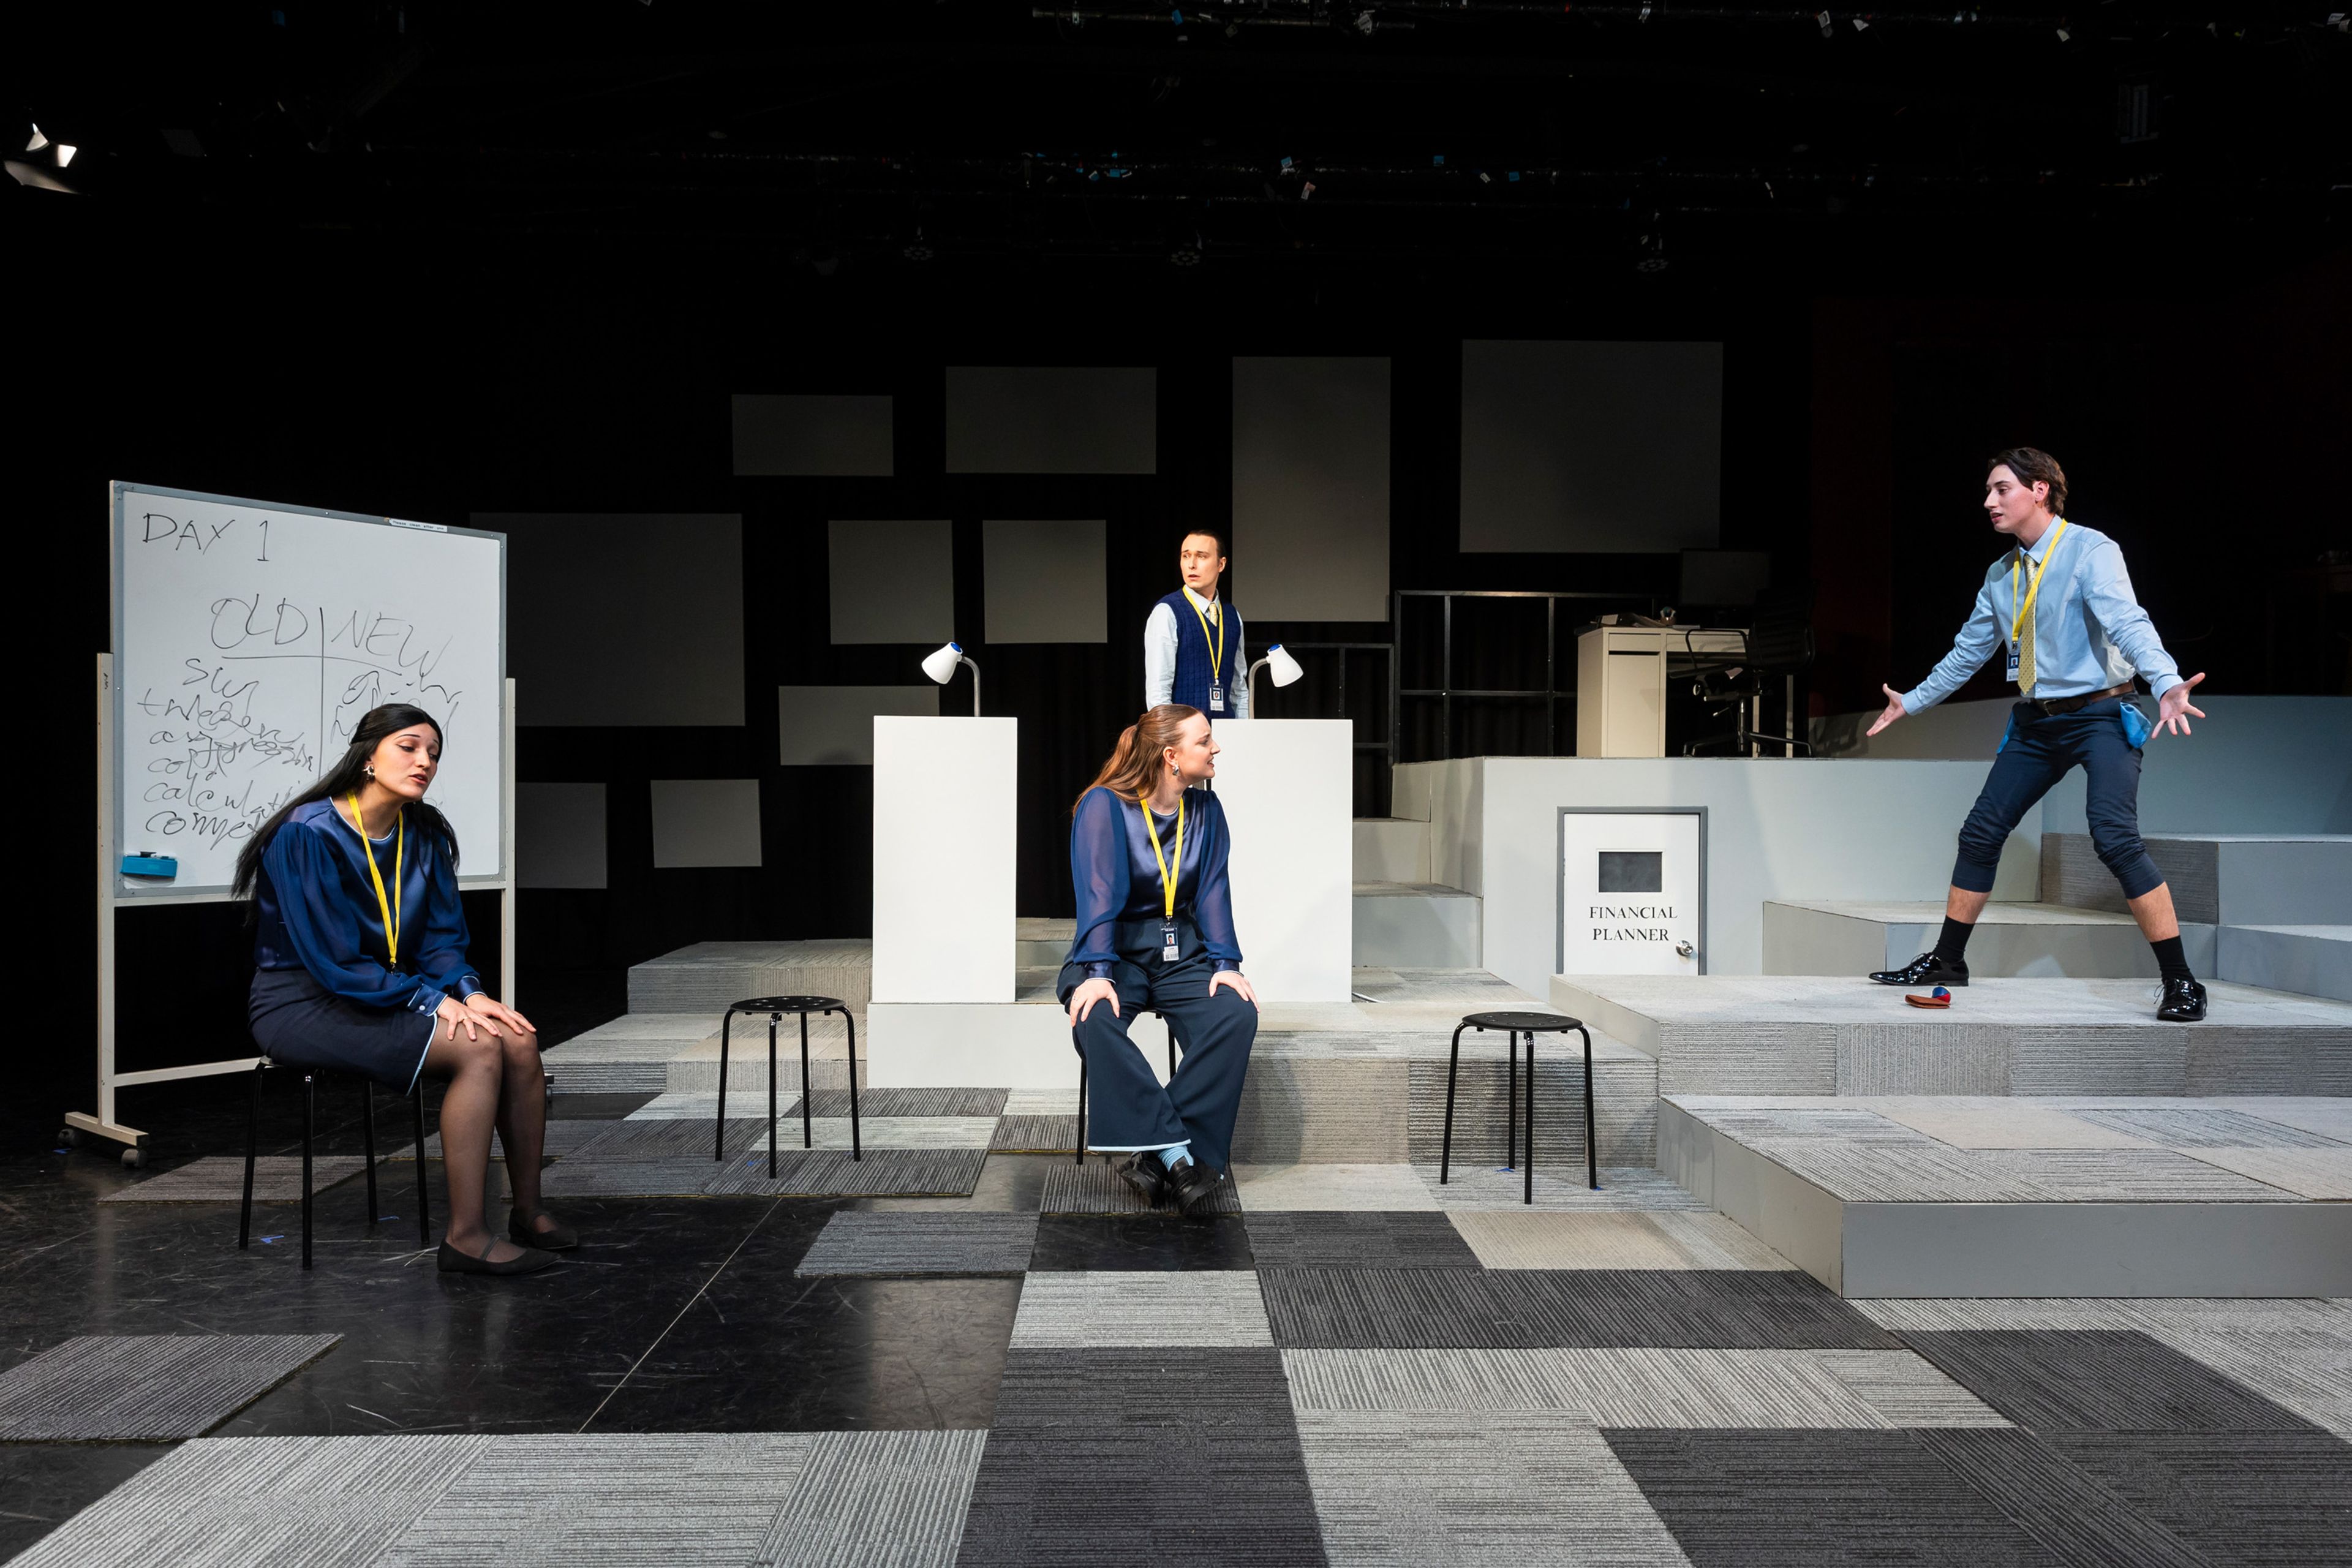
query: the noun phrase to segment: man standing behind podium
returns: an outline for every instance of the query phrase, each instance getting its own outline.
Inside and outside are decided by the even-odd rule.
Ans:
[[[1185,534],[1179,548],[1183,587],[1160,598],[1148,617],[1144,634],[1146,710],[1171,703],[1193,707],[1213,721],[1249,717],[1243,619],[1238,611],[1219,597],[1218,583],[1227,564],[1222,536],[1212,530],[1195,530]]]

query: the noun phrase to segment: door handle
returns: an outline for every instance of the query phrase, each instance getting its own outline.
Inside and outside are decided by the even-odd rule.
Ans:
[[[1694,957],[1696,950],[1693,943],[1686,940],[1676,942],[1675,950],[1678,956],[1686,959]]]

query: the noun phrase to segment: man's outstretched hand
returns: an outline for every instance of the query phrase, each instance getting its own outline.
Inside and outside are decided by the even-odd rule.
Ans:
[[[2167,691],[2159,700],[2158,719],[2153,734],[2160,734],[2172,730],[2184,736],[2191,732],[2186,715],[2192,715],[2200,719],[2206,717],[2204,711],[2191,704],[2189,699],[2193,689],[2207,677],[2201,672],[2186,679]]]
[[[1882,684],[1882,689],[1888,700],[1887,707],[1867,731],[1865,738],[1876,736],[1897,721],[1905,717],[1906,712],[1900,696],[1892,688]]]

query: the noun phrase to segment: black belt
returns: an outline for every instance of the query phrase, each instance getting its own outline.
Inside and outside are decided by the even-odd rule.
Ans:
[[[2093,703],[2111,698],[2130,696],[2134,690],[2133,682],[2127,682],[2096,692],[2072,697],[2041,700],[2027,698],[2022,700],[2025,703],[2037,709],[2045,716],[2058,716],[2078,710]]]

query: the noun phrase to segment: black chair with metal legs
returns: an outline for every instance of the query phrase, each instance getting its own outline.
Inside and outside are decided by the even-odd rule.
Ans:
[[[854,1161],[863,1162],[857,1097],[854,1017],[840,999],[815,995],[782,995],[747,999],[730,1005],[722,1019],[722,1047],[713,1162],[724,1160],[726,1089],[732,1016],[737,1013],[768,1013],[769,1179],[777,1178],[776,1100],[777,1034],[783,1015],[798,1014],[800,1021],[803,1148],[813,1148],[813,1117],[808,1021],[811,1015],[841,1014],[848,1031],[848,1089]]]
[[[320,1068],[303,1068],[301,1268],[311,1268],[313,1216],[312,1159],[316,1087],[320,1079],[334,1076]],[[252,1077],[238,1243],[240,1249],[248,1249],[263,1074],[274,1065],[266,1056],[257,1061]],[[425,1128],[421,1075],[408,1095],[413,1112],[417,1184],[418,1231],[420,1245],[431,1245]],[[379,1222],[373,1110],[374,1083],[361,1077],[368,1226],[373,1227]]]
[[[1528,1061],[1525,1110],[1527,1126],[1524,1203],[1531,1205],[1534,1166],[1535,1035],[1575,1031],[1583,1037],[1585,1133],[1588,1159],[1588,1179],[1591,1189],[1599,1191],[1591,1035],[1581,1021],[1565,1016],[1532,1013],[1490,1013],[1466,1016],[1453,1034],[1441,1155],[1441,1185],[1446,1183],[1450,1170],[1450,1149],[1461,1035],[1465,1029],[1505,1031],[1510,1037],[1509,1076],[1507,1089],[1507,1168],[1517,1163],[1518,1084],[1517,1047],[1519,1035],[1526,1035]]]
[[[1078,1089],[1077,1123],[1074,1163],[1082,1166],[1087,1147],[1086,1141],[1087,1067],[1082,1049],[1080,1054],[1081,1068]],[[1169,1073],[1172,1080],[1178,1067],[1178,1044],[1172,1027],[1169,1029]],[[1148,1010],[1149,1016],[1160,1018],[1164,1026],[1167,1022],[1164,1015]]]

